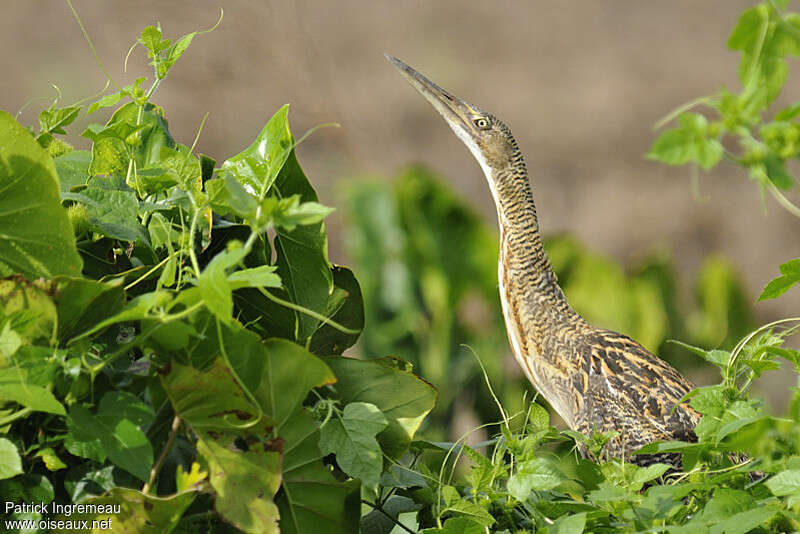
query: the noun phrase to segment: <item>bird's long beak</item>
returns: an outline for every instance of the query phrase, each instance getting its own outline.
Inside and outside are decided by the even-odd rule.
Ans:
[[[424,96],[447,122],[459,137],[467,133],[472,138],[478,133],[472,119],[479,111],[463,100],[449,93],[421,74],[400,60],[388,54],[384,54],[386,58],[394,65],[413,87]]]

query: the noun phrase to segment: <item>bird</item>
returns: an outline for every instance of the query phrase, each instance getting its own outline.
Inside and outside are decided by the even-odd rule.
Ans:
[[[502,311],[512,352],[530,382],[571,429],[587,436],[599,431],[611,436],[602,453],[611,457],[622,458],[641,465],[662,461],[676,465],[680,455],[670,454],[630,455],[644,445],[657,441],[696,441],[694,429],[700,417],[684,397],[696,387],[668,363],[654,355],[630,337],[610,330],[594,327],[572,309],[559,285],[543,246],[532,189],[523,155],[510,129],[497,117],[448,92],[400,60],[387,54],[387,58],[413,87],[426,98],[470,151],[483,171],[496,207],[499,230],[498,282]],[[578,444],[583,456],[591,455],[586,446]]]

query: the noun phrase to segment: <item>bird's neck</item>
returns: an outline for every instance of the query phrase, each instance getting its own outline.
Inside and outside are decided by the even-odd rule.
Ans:
[[[535,322],[556,320],[575,321],[575,315],[566,300],[544,250],[532,191],[528,178],[526,166],[521,154],[518,150],[512,155],[506,168],[494,170],[490,179],[490,184],[497,208],[500,231],[500,245],[499,272],[501,289],[507,294],[501,296],[506,303],[519,309]]]

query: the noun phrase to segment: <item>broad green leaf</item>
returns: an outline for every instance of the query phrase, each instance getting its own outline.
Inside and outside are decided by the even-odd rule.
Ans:
[[[284,440],[283,483],[276,499],[280,512],[280,530],[282,534],[305,534],[311,532],[323,532],[327,534],[354,534],[358,532],[360,512],[360,499],[359,484],[355,481],[344,483],[337,482],[322,461],[323,456],[319,449],[319,430],[309,409],[300,407],[281,430],[280,437]]]
[[[239,529],[249,533],[278,533],[278,508],[272,500],[281,483],[281,449],[272,449],[272,443],[259,444],[246,450],[237,450],[233,436],[225,434],[213,438],[207,434],[198,441],[197,448],[200,457],[209,473],[209,481],[216,493],[215,508],[225,519]]]
[[[175,149],[167,146],[161,146],[158,160],[147,167],[138,171],[136,179],[137,189],[142,192],[153,195],[165,192],[169,188],[177,184],[184,190],[199,189],[201,181],[201,167],[200,162],[190,151],[188,147],[178,144]]]
[[[361,331],[364,326],[364,303],[359,283],[350,269],[340,266],[334,266],[332,270],[334,286],[325,311],[325,316],[348,328]],[[312,353],[320,355],[339,355],[357,341],[359,334],[345,333],[326,323],[320,325],[312,337],[309,348]]]
[[[414,375],[410,370],[407,363],[393,358],[383,358],[372,360],[361,360],[339,357],[325,359],[336,376],[337,382],[335,388],[339,397],[346,403],[357,402],[364,402],[373,404],[379,408],[390,423],[377,437],[385,454],[393,458],[399,457],[408,447],[425,416],[433,409],[436,401],[436,391],[431,385]]]
[[[230,174],[226,174],[224,177],[210,180],[205,183],[205,188],[209,196],[209,203],[216,212],[222,215],[234,214],[248,221],[255,222],[258,206],[258,202],[255,196],[244,188],[245,187]]]
[[[65,445],[70,452],[77,455],[91,458],[102,462],[105,457],[115,464],[143,481],[147,480],[153,461],[153,447],[142,429],[148,427],[153,419],[152,409],[130,393],[118,392],[109,392],[104,395],[100,402],[96,415],[91,414],[87,409],[79,405],[71,406],[67,420],[69,432]]]
[[[99,508],[103,505],[103,512],[90,512],[76,511],[72,514],[56,516],[56,521],[61,521],[62,525],[70,520],[80,525],[80,521],[88,521],[88,525],[96,525],[92,532],[110,531],[127,533],[160,534],[171,532],[176,528],[183,514],[192,503],[197,495],[197,491],[187,491],[165,496],[146,495],[139,491],[130,488],[116,487],[103,495],[86,500],[82,504],[90,506],[95,504]],[[52,532],[66,534],[75,532],[76,528],[53,528]],[[121,507],[119,513],[105,512],[117,506]]]
[[[55,290],[53,299],[58,315],[58,337],[63,342],[89,329],[108,317],[116,314],[122,310],[126,298],[122,284],[125,280],[121,278],[108,282],[100,282],[84,278],[58,277],[55,281]]]
[[[381,411],[373,404],[354,402],[346,405],[341,416],[330,419],[326,425],[321,428],[320,441],[320,449],[323,454],[334,454],[341,469],[350,476],[361,480],[364,487],[373,492],[377,491],[381,472],[383,468],[383,459],[381,449],[375,437],[380,432],[389,424]]]
[[[12,401],[33,410],[60,415],[66,415],[64,408],[50,391],[46,388],[31,384],[26,381],[26,371],[17,367],[0,369],[0,403],[4,401]]]
[[[783,497],[787,495],[791,495],[800,491],[800,469],[787,469],[786,471],[782,471],[771,478],[764,483],[776,497]]]
[[[287,118],[288,110],[288,105],[284,105],[271,118],[254,141],[247,149],[223,162],[222,169],[232,174],[241,185],[250,187],[252,193],[261,199],[271,187],[293,149],[294,140],[290,130]]]
[[[541,457],[537,457],[520,464],[516,472],[509,477],[507,485],[509,493],[516,499],[521,502],[527,501],[531,491],[541,491],[551,489],[556,487],[566,480],[565,476],[559,471],[552,461]]]
[[[90,179],[87,187],[78,193],[66,192],[61,195],[65,199],[77,201],[85,205],[90,227],[95,231],[105,236],[125,241],[136,241],[142,230],[137,217],[137,213],[139,205],[136,195],[125,183],[124,179],[120,176],[106,177],[95,177]]]
[[[304,401],[312,388],[334,383],[336,379],[326,363],[303,348],[284,339],[270,339],[263,343],[266,350],[266,364],[264,374],[255,395],[265,413],[273,419],[279,435],[283,437],[282,430],[284,426],[293,424],[290,417]]]
[[[672,165],[681,165],[687,163],[692,160],[696,152],[691,135],[683,129],[672,129],[664,132],[659,136],[647,154],[648,158]]]
[[[587,514],[584,512],[571,515],[565,515],[560,517],[551,525],[547,527],[546,534],[583,534],[585,526]]]
[[[59,184],[53,161],[25,129],[8,114],[0,111],[0,276],[20,273],[32,279],[43,277],[49,278],[60,274],[80,276],[82,263],[76,247],[72,229],[66,214],[59,201]]]
[[[7,321],[0,332],[0,363],[5,364],[12,361],[11,358],[23,344],[23,340],[15,330],[14,331],[11,325],[11,321]]]
[[[169,373],[163,376],[161,382],[175,412],[198,433],[213,431],[235,430],[255,421],[258,414],[254,407],[249,403],[231,374],[230,369],[218,358],[212,367],[204,372],[191,367],[173,363]]]
[[[779,497],[789,495],[800,492],[800,469],[789,469],[778,473],[766,481],[765,484],[770,490],[772,494]]]
[[[456,488],[452,486],[443,486],[441,493],[443,501],[442,512],[451,512],[467,518],[486,527],[492,525],[495,521],[486,509],[479,504],[466,499],[461,496]]]
[[[635,487],[641,487],[644,483],[649,482],[660,477],[669,470],[672,466],[662,463],[656,463],[647,466],[636,471],[631,481],[631,485]]]
[[[66,192],[74,187],[85,185],[89,178],[89,165],[91,161],[91,152],[84,150],[74,150],[53,159],[58,176],[61,192]]]
[[[321,223],[299,226],[291,231],[278,227],[275,242],[277,257],[278,272],[293,303],[323,314],[333,289],[333,281],[327,248],[327,236],[324,225]],[[271,188],[281,198],[299,194],[301,202],[317,202],[317,197],[297,161],[294,151],[291,151]],[[297,340],[304,344],[317,328],[318,322],[314,317],[297,312],[298,327]]]
[[[468,517],[451,517],[445,521],[442,528],[430,528],[419,531],[422,534],[483,534],[487,531],[485,525],[481,522]]]
[[[23,472],[21,460],[17,447],[9,440],[4,438],[0,438],[0,480],[11,478]]]
[[[768,522],[775,516],[778,511],[774,508],[768,507],[758,507],[733,514],[714,526],[709,530],[709,534],[746,534],[752,531],[758,527]]]

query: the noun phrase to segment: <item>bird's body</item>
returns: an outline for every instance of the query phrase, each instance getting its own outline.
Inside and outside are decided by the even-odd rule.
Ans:
[[[543,249],[533,195],[522,154],[508,127],[492,115],[448,93],[397,59],[387,56],[414,87],[426,97],[477,159],[487,179],[497,210],[500,233],[498,278],[502,307],[512,351],[529,380],[571,428],[583,433],[616,431],[618,435],[605,448],[612,456],[623,456],[650,442],[666,440],[691,440],[699,415],[680,399],[695,387],[673,368],[627,336],[591,326],[569,306]]]

